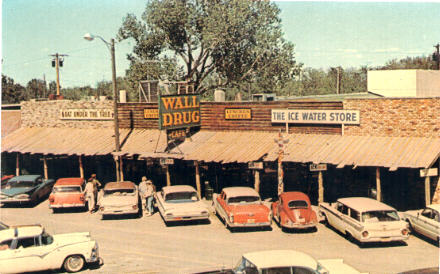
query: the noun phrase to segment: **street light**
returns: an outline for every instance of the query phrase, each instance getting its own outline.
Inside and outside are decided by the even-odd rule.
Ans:
[[[83,38],[86,40],[91,41],[95,40],[94,39],[94,38],[98,38],[104,42],[107,47],[110,51],[111,56],[112,74],[113,97],[114,118],[115,150],[117,152],[121,151],[120,150],[119,134],[118,115],[117,102],[118,100],[116,83],[116,79],[115,56],[115,42],[113,38],[108,42],[100,36],[96,35],[93,35],[89,33],[86,33]],[[119,177],[119,172],[117,172],[117,181],[119,181],[120,175]]]

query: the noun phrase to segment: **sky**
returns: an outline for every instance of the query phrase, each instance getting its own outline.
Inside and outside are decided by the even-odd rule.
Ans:
[[[104,43],[97,39],[90,41],[83,39],[84,34],[89,33],[98,35],[109,42],[111,38],[115,38],[125,16],[130,12],[140,18],[146,6],[146,0],[2,0],[1,38],[2,72],[24,86],[33,78],[40,79],[46,78],[47,82],[56,80],[55,68],[51,67],[52,53],[67,54],[64,60],[64,65],[60,70],[61,87],[69,87],[89,85],[93,87],[100,81],[111,81],[111,67],[110,52]],[[409,56],[429,56],[434,50],[433,45],[440,42],[440,2],[305,2],[280,1],[275,3],[280,7],[284,38],[295,44],[295,54],[297,61],[308,67],[328,69],[329,67],[340,66],[344,68],[366,66],[379,66],[394,58],[400,59]],[[116,66],[117,76],[124,76],[129,64],[126,57],[132,50],[134,41],[126,40],[116,44]]]

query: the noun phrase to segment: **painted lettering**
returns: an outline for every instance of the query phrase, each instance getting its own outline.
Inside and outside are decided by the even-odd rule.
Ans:
[[[165,109],[172,109],[174,105],[174,103],[176,99],[175,97],[163,97],[161,98],[163,103],[165,107]]]
[[[200,112],[198,111],[193,111],[192,114],[192,122],[194,123],[198,123],[200,120]]]
[[[173,118],[171,114],[169,113],[163,113],[162,116],[162,124],[164,127],[169,126],[171,126],[173,122]]]

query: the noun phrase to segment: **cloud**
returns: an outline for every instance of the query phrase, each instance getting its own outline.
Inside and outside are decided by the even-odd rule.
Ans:
[[[378,53],[385,52],[397,52],[401,50],[400,48],[389,48],[385,49],[377,49],[372,52],[380,52]]]

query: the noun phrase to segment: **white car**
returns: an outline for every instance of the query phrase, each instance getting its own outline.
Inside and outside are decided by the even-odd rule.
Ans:
[[[319,213],[325,220],[328,224],[345,235],[350,240],[355,239],[361,243],[370,242],[380,242],[403,241],[407,240],[409,236],[408,224],[400,218],[397,211],[393,208],[385,204],[373,199],[362,197],[353,197],[349,198],[340,198],[334,204],[324,203],[319,203]]]
[[[139,197],[138,188],[133,182],[127,181],[121,182],[113,182],[107,183],[102,191],[99,196],[98,200],[99,212],[102,216],[103,219],[109,215],[139,214],[140,211],[139,206]]]
[[[235,274],[252,273],[259,274],[282,273],[320,274],[360,274],[360,272],[348,265],[344,263],[342,259],[316,260],[307,254],[298,251],[290,250],[270,250],[264,251],[252,252],[244,254],[235,267],[231,270],[205,271],[197,273],[226,273]]]
[[[178,221],[201,220],[209,220],[209,212],[206,206],[200,199],[196,191],[192,186],[186,185],[176,185],[174,186],[169,186],[163,187],[161,191],[155,194],[156,203],[160,213],[164,219],[165,223]]]
[[[94,263],[100,261],[97,241],[92,240],[88,232],[80,233],[59,234],[51,236],[44,229],[41,225],[28,225],[26,226],[11,226],[0,231],[0,273],[19,273],[33,271],[40,271],[64,268],[67,272],[75,272],[79,271],[84,267],[85,263]]]
[[[404,218],[409,224],[412,230],[429,238],[438,242],[440,237],[440,204],[432,204],[423,209],[407,211],[403,213]]]

